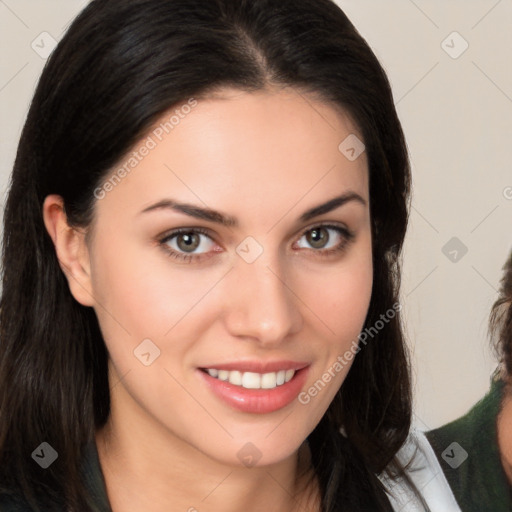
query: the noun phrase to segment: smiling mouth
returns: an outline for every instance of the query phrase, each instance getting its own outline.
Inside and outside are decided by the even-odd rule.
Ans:
[[[217,380],[224,381],[239,387],[247,389],[273,389],[289,382],[294,376],[297,371],[292,369],[284,370],[280,370],[276,372],[262,373],[221,370],[211,368],[206,368],[201,370]]]

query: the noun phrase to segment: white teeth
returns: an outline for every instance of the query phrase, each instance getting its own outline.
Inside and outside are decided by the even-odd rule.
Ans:
[[[227,381],[229,378],[229,372],[225,370],[219,370],[218,373],[218,379],[223,381]]]
[[[230,372],[229,373],[229,381],[231,384],[238,385],[238,386],[242,385],[242,373],[238,371],[232,371]]]
[[[277,375],[274,371],[274,373],[267,373],[262,375],[261,380],[261,388],[264,389],[271,389],[276,387],[277,381]]]
[[[290,381],[295,374],[295,370],[281,370],[277,372],[271,372],[263,374],[252,372],[246,372],[211,369],[207,369],[207,373],[212,377],[216,378],[223,381],[229,381],[229,383],[249,389],[272,389]]]
[[[245,372],[243,373],[242,382],[242,387],[249,389],[259,389],[261,386],[261,375],[257,373],[249,372]]]

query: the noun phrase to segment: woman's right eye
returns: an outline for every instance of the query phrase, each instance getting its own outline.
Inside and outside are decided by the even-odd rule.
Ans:
[[[201,259],[211,252],[211,247],[215,245],[207,231],[197,228],[180,228],[168,234],[163,238],[159,242],[163,249],[173,258],[189,262],[195,259]]]

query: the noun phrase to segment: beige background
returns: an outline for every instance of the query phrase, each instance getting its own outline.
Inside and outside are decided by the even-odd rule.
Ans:
[[[408,142],[413,168],[414,197],[404,260],[403,296],[404,310],[410,343],[413,350],[417,425],[423,428],[435,427],[465,412],[487,390],[490,375],[496,363],[488,347],[487,320],[490,307],[496,296],[502,265],[512,244],[512,0],[495,0],[337,0],[339,4],[372,47],[387,71]],[[3,202],[20,132],[36,82],[45,62],[44,53],[53,38],[58,40],[73,17],[88,1],[70,0],[0,0],[0,151],[0,198]],[[458,238],[454,245],[442,250],[452,237]],[[462,256],[461,243],[468,249]]]

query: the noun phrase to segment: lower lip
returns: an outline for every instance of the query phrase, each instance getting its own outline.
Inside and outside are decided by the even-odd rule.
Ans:
[[[215,395],[232,407],[243,412],[264,414],[276,411],[285,407],[295,400],[300,392],[305,382],[307,375],[308,367],[296,371],[293,377],[289,382],[271,389],[247,389],[210,376],[207,372],[201,370],[197,370],[206,383]]]

